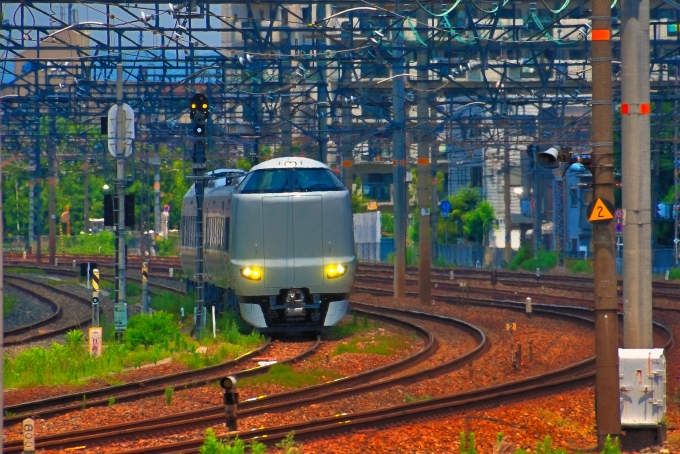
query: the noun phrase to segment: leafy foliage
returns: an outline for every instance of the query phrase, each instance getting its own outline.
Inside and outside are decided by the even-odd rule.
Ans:
[[[78,330],[70,330],[65,334],[65,339],[69,348],[74,349],[74,350],[82,345],[84,340],[84,335],[82,331]]]
[[[156,240],[156,244],[159,256],[163,257],[174,256],[179,256],[179,236],[170,236],[169,238],[165,239],[160,238]]]
[[[572,263],[569,267],[570,273],[593,273],[593,268],[589,261],[585,260],[577,260]]]
[[[253,454],[266,454],[266,445],[255,441],[248,443],[244,442],[237,437],[233,440],[225,440],[221,441],[217,439],[212,428],[206,430],[206,436],[204,440],[204,443],[199,451],[199,454],[243,454],[249,452]]]
[[[108,231],[104,231],[96,235],[88,234],[79,234],[72,238],[66,245],[66,252],[72,254],[95,255],[99,254],[106,255],[113,255],[115,252],[115,236],[113,232]]]
[[[680,268],[674,268],[669,271],[669,280],[675,280],[680,279]]]
[[[164,393],[166,405],[171,405],[173,396],[174,394],[174,388],[170,387],[166,387],[168,388],[165,388]]]
[[[178,326],[173,320],[173,315],[158,310],[151,315],[143,315],[139,314],[131,317],[128,322],[128,325],[123,337],[125,342],[134,348],[140,345],[149,346],[166,343],[173,339],[180,330]]]
[[[3,316],[7,316],[18,301],[18,299],[15,295],[7,293],[4,295],[3,304]]]
[[[555,252],[548,252],[540,250],[535,255],[533,252],[530,245],[527,244],[521,247],[513,259],[508,266],[509,269],[514,271],[520,268],[529,271],[534,271],[538,268],[542,270],[546,270],[554,268],[557,263]]]
[[[477,454],[475,443],[475,434],[471,433],[466,436],[466,434],[463,430],[460,434],[460,454]]]

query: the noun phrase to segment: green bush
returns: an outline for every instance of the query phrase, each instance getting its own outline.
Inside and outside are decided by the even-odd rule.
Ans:
[[[139,314],[131,317],[128,321],[128,325],[123,337],[126,344],[130,345],[133,349],[140,345],[149,346],[159,344],[161,345],[173,339],[180,330],[179,326],[174,322],[172,314],[169,314],[162,311],[158,311],[150,315],[145,315]]]
[[[82,331],[78,330],[71,330],[66,333],[65,338],[67,344],[71,349],[75,349],[82,345],[84,340],[84,335]]]
[[[542,270],[546,270],[554,268],[558,262],[554,252],[538,251],[538,254],[533,254],[529,245],[525,245],[519,249],[517,253],[508,266],[508,269],[515,271],[519,268],[529,271],[535,271],[537,267]]]
[[[674,268],[669,271],[669,280],[675,280],[680,279],[680,268]]]
[[[175,238],[169,238],[167,239],[156,239],[156,244],[159,257],[178,256],[179,254],[178,243]]]
[[[80,234],[75,236],[66,246],[66,253],[73,254],[94,255],[98,254],[107,255],[113,255],[115,252],[115,246],[114,242],[115,236],[113,232],[108,231],[104,231],[96,235],[88,234]]]
[[[550,436],[546,436],[543,442],[538,442],[537,445],[536,450],[532,452],[538,454],[567,454],[567,452],[560,448],[552,448],[552,439]],[[518,449],[514,454],[527,454],[530,452],[523,449]]]
[[[237,438],[233,440],[218,440],[213,429],[210,428],[206,430],[205,435],[204,442],[199,451],[199,454],[243,454],[247,452],[254,454],[264,454],[267,452],[266,445],[256,441],[252,441],[251,443],[246,443]]]
[[[193,294],[183,295],[179,295],[166,291],[162,291],[158,293],[155,293],[151,299],[151,307],[156,311],[162,311],[169,314],[173,314],[175,317],[179,317],[181,313],[181,308],[184,307],[186,316],[192,316],[195,303],[195,297]]]
[[[577,260],[572,263],[569,267],[570,273],[593,273],[593,268],[587,260]],[[680,274],[679,277],[680,279]]]

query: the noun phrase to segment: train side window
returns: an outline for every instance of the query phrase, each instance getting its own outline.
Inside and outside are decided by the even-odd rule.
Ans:
[[[229,252],[229,245],[230,223],[230,217],[225,217],[224,221],[223,238],[223,250],[227,252]]]

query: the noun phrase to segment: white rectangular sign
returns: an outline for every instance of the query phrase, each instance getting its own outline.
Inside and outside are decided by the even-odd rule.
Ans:
[[[123,135],[125,143],[125,151],[124,156],[127,157],[132,153],[132,141],[135,137],[134,120],[134,112],[129,104],[123,103],[122,106],[122,110],[125,116],[125,130]],[[118,105],[114,104],[108,111],[108,144],[109,152],[115,157],[117,157],[117,129]]]
[[[88,329],[89,344],[88,342],[90,355],[97,356],[101,356],[102,351],[103,327],[92,327]]]

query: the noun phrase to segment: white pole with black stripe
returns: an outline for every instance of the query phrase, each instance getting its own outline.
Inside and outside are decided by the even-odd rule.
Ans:
[[[100,326],[99,307],[99,300],[100,278],[100,274],[98,269],[93,269],[91,276],[91,282],[93,291],[92,300],[92,327],[96,327]]]
[[[149,315],[149,309],[150,303],[149,298],[148,275],[148,266],[147,262],[143,262],[142,265],[142,314]]]

